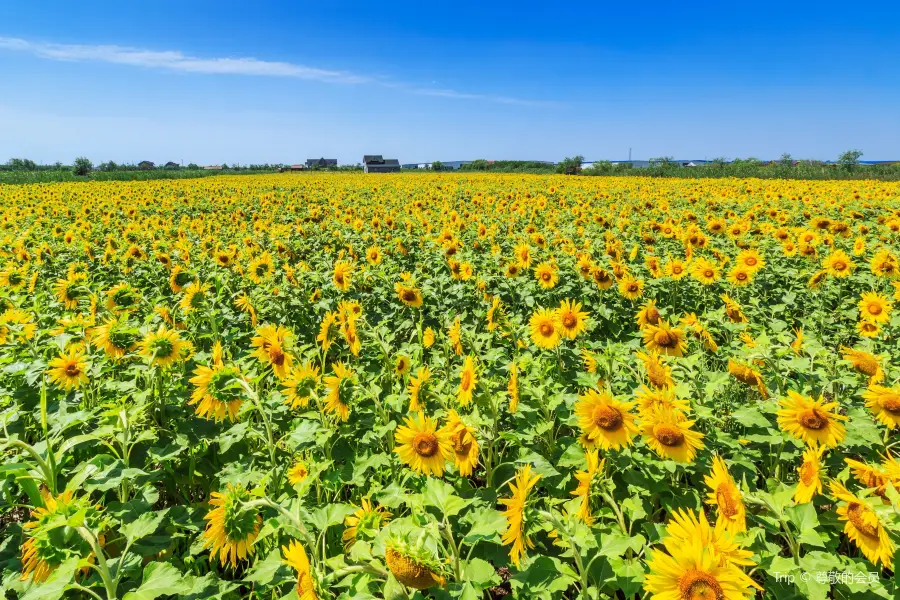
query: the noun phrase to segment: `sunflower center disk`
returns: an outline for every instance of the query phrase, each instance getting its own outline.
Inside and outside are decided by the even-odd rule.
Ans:
[[[900,413],[900,395],[894,394],[887,394],[882,398],[881,403],[882,408],[888,412],[892,414],[896,414]]]
[[[825,428],[829,422],[827,416],[823,415],[818,409],[813,408],[803,412],[798,417],[799,422],[804,428],[817,431]]]
[[[654,434],[657,440],[662,444],[669,447],[681,446],[684,441],[684,434],[676,428],[669,425],[662,424],[655,427]]]
[[[849,520],[859,532],[869,537],[878,538],[877,526],[870,522],[875,520],[871,510],[865,506],[858,503],[854,502],[849,504],[847,511],[847,515]]]
[[[597,426],[606,431],[615,431],[622,427],[623,419],[620,411],[612,407],[603,405],[595,407],[592,414],[592,420]]]
[[[654,336],[654,340],[659,346],[668,347],[674,344],[673,337],[668,332],[664,331],[657,331]]]
[[[804,462],[800,470],[799,476],[800,480],[805,486],[809,486],[812,484],[817,473],[817,471],[813,464],[808,462]]]
[[[724,600],[725,594],[721,586],[714,576],[704,572],[693,569],[688,569],[682,576],[679,582],[679,586],[682,600]]]
[[[433,435],[421,433],[416,435],[413,444],[417,454],[424,457],[433,457],[438,451],[438,445],[437,440]]]
[[[721,513],[730,518],[734,516],[738,513],[737,503],[737,499],[732,495],[732,491],[727,483],[721,483],[716,490],[716,501]]]
[[[546,322],[540,325],[540,332],[543,336],[547,337],[551,336],[554,332],[554,326],[550,323]]]

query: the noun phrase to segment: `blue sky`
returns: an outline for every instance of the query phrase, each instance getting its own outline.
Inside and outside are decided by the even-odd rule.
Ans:
[[[292,3],[215,1],[132,3],[57,1],[4,3],[0,39],[0,160],[21,156],[47,163],[83,155],[95,160],[216,163],[293,162],[320,156],[358,163],[363,153],[379,153],[408,162],[483,158],[557,160],[576,153],[594,159],[647,158],[776,157],[786,151],[798,158],[832,159],[850,147],[864,150],[864,159],[900,159],[900,6],[893,3],[641,3],[373,2]]]

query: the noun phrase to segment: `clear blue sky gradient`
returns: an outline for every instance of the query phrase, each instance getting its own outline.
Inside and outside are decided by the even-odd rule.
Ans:
[[[666,155],[682,158],[747,157],[776,158],[785,151],[799,158],[834,159],[843,149],[862,148],[866,159],[900,159],[900,6],[895,2],[669,3],[375,2],[290,3],[214,1],[133,3],[52,1],[4,3],[0,32],[0,162],[12,156],[67,163],[80,154],[95,160],[216,163],[297,162],[319,155],[354,164],[365,153],[379,153],[408,162],[483,158],[557,160],[576,153],[592,159],[645,158]],[[237,63],[218,59],[256,59]]]

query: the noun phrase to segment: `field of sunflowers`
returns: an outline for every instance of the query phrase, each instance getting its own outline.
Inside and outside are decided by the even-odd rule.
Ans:
[[[0,592],[19,600],[88,599],[559,599],[740,600],[754,598],[895,598],[895,549],[900,539],[900,396],[897,334],[900,323],[900,184],[858,181],[699,180],[503,175],[284,174],[187,180],[0,185]]]

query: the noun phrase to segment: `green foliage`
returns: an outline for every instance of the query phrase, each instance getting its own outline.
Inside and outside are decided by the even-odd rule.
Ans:
[[[86,176],[92,171],[93,167],[93,163],[88,159],[84,157],[80,157],[75,159],[72,169],[72,173],[77,176],[82,177]]]

